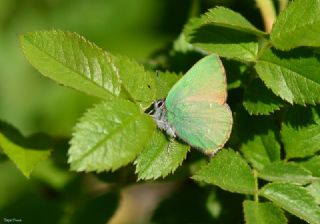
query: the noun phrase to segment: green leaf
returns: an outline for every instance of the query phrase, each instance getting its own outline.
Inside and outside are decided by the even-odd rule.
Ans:
[[[120,77],[122,90],[127,93],[128,97],[124,97],[140,105],[142,109],[149,108],[150,104],[154,102],[156,98],[157,89],[156,84],[153,73],[144,70],[144,67],[140,65],[135,61],[125,56],[116,55],[118,56],[113,56],[113,60],[116,70]]]
[[[198,181],[203,181],[203,182],[219,186],[223,189],[228,191],[247,194],[254,194],[256,188],[255,179],[253,174],[249,166],[243,158],[237,153],[232,150],[222,149],[218,154],[213,157],[208,164],[202,167],[192,178]]]
[[[255,67],[256,71],[267,87],[271,89],[275,94],[290,103],[294,103],[302,105],[320,103],[320,94],[318,94],[320,90],[320,77],[318,74],[318,70],[320,66],[320,62],[319,58],[312,54],[311,50],[305,49],[298,49],[288,52],[282,52],[268,49],[259,58]]]
[[[161,72],[157,73],[156,77],[157,91],[157,99],[162,99],[166,98],[169,91],[172,87],[182,76],[181,74],[177,74],[173,72],[169,72],[167,71],[165,72]]]
[[[215,53],[222,57],[224,57],[241,61],[255,61],[257,55],[258,49],[258,44],[255,37],[249,34],[239,31],[228,28],[210,25],[201,26],[201,19],[194,18],[185,26],[184,33],[188,42],[192,43],[195,46],[208,53]]]
[[[320,207],[316,204],[315,200],[308,192],[305,188],[292,184],[276,183],[272,183],[264,186],[260,191],[261,195],[265,197],[273,202],[280,207],[310,223],[318,224],[320,219]]]
[[[178,38],[174,41],[173,46],[173,51],[176,52],[186,53],[192,51],[194,51],[194,46],[193,48],[192,44],[188,43],[186,40],[185,34],[181,33]]]
[[[273,45],[277,48],[284,50],[288,50],[296,47],[303,46],[320,46],[320,40],[319,36],[320,30],[320,1],[318,0],[295,0],[280,14],[276,21],[273,27],[271,34],[271,40]]]
[[[280,109],[283,105],[283,101],[278,97],[264,85],[262,81],[258,79],[255,79],[255,80],[251,82],[247,88],[245,90],[244,99],[243,104],[246,110],[252,115],[267,115],[275,111]]]
[[[313,155],[320,150],[320,124],[313,124],[306,126],[295,127],[288,124],[283,124],[281,130],[281,136],[286,154],[286,158],[290,159],[291,158],[301,158]]]
[[[268,202],[264,203],[255,202],[253,201],[245,200],[243,204],[245,220],[246,224],[258,224],[256,223],[263,224],[286,224],[287,220],[282,210],[276,206],[272,203]]]
[[[320,205],[320,182],[318,181],[319,182],[314,182],[310,184],[306,187],[307,191],[314,197],[317,204]]]
[[[255,61],[258,50],[258,45],[256,35],[261,36],[265,35],[265,33],[257,29],[241,15],[229,9],[221,7],[216,7],[199,18],[190,19],[183,32],[186,37],[186,40],[192,43],[197,47],[209,52],[216,53],[221,56],[242,61]]]
[[[275,132],[276,128],[272,121],[269,117],[261,116],[258,117],[254,116],[249,116],[246,111],[238,111],[235,121],[235,131],[238,134],[241,141],[240,144],[240,150],[243,154],[247,161],[251,163],[253,167],[260,171],[264,166],[274,161],[280,161],[280,145],[277,140]],[[247,125],[250,124],[250,126]]]
[[[305,161],[298,163],[306,169],[310,171],[311,171],[313,176],[320,177],[320,156],[315,156],[306,161]]]
[[[246,73],[247,73],[248,66],[240,62],[232,60],[223,60],[222,58],[222,60],[224,67],[228,74],[227,75],[227,89],[230,90],[238,88],[240,88],[247,77],[248,77]]]
[[[315,123],[320,124],[320,106],[318,105],[314,107],[311,107],[313,118],[313,119]]]
[[[208,12],[201,16],[201,25],[205,25],[207,24],[225,27],[245,32],[253,34],[258,36],[262,36],[266,35],[266,33],[262,31],[259,30],[255,27],[244,17],[240,14],[227,8],[221,7],[217,7],[210,9]]]
[[[105,100],[109,100],[119,96],[135,102],[145,108],[151,104],[155,100],[156,88],[154,80],[151,74],[145,71],[144,68],[129,58],[121,56],[114,56],[104,51],[92,43],[75,33],[53,30],[51,31],[42,31],[34,32],[21,36],[21,43],[24,54],[31,64],[43,74],[59,83],[91,95],[101,98]]]
[[[81,171],[95,171],[99,172],[111,170],[115,170],[133,161],[142,150],[149,138],[150,133],[152,133],[155,127],[154,122],[151,117],[145,114],[134,104],[125,100],[116,100],[109,102],[104,102],[91,109],[81,118],[80,122],[76,125],[69,151],[69,161],[72,170]]]
[[[261,178],[268,181],[280,182],[289,183],[304,184],[319,180],[319,178],[313,177],[311,172],[294,163],[279,162],[275,162],[265,166],[263,170],[260,171],[259,176]]]
[[[283,124],[284,124],[293,128],[306,127],[310,125],[312,125],[317,124],[317,119],[314,113],[315,111],[315,107],[311,106],[305,107],[306,106],[294,105],[290,107],[287,107],[283,114]]]
[[[42,136],[40,140],[39,137],[35,135],[28,138],[24,138],[18,131],[9,125],[3,122],[0,122],[0,147],[3,151],[25,176],[28,178],[35,167],[38,164],[49,157],[51,153],[51,149],[49,149],[47,142],[42,143],[41,140],[46,140],[48,139]]]
[[[173,139],[169,141],[166,136],[159,130],[155,130],[150,142],[149,143],[138,157],[135,162],[136,168],[136,172],[138,175],[138,179],[156,179],[160,177],[164,177],[173,172],[181,165],[187,154],[190,148],[189,146],[179,142]]]

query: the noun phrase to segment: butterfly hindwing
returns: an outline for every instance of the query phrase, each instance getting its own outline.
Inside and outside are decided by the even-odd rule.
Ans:
[[[175,127],[176,134],[183,140],[192,146],[203,150],[204,152],[209,153],[214,152],[219,149],[222,148],[225,143],[229,137],[231,130],[233,121],[231,112],[227,104],[221,105],[216,103],[210,102],[190,102],[183,104],[178,104],[174,112],[174,113],[168,111],[167,116],[168,122]]]

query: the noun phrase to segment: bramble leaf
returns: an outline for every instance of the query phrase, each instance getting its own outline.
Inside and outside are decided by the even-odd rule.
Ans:
[[[320,77],[318,73],[320,65],[320,61],[318,56],[312,54],[312,52],[305,49],[298,49],[288,52],[282,52],[275,50],[268,49],[259,58],[255,67],[256,71],[267,87],[271,89],[275,94],[290,103],[294,103],[302,105],[309,104],[315,104],[320,103]]]
[[[306,169],[310,171],[311,171],[313,176],[320,177],[320,156],[318,155],[319,156],[314,156],[306,161],[305,161],[298,163]]]
[[[309,156],[314,155],[314,153],[320,151],[320,124],[313,124],[305,126],[298,127],[294,127],[289,124],[283,124],[281,130],[281,137],[284,144],[284,148],[286,153],[286,158],[301,158]]]
[[[265,86],[261,80],[257,79],[253,80],[255,81],[252,81],[245,91],[243,104],[245,108],[250,114],[257,115],[268,115],[273,112],[280,109],[283,105],[284,102]]]
[[[219,186],[223,189],[228,191],[247,194],[254,194],[256,187],[254,176],[249,166],[243,158],[237,153],[232,150],[223,149],[219,152],[211,159],[209,163],[202,167],[192,178],[198,181],[203,181],[203,182]]]
[[[155,125],[151,117],[145,114],[133,103],[125,100],[117,100],[109,102],[104,102],[95,106],[86,113],[75,127],[73,136],[71,140],[71,146],[69,150],[69,162],[72,170],[81,171],[95,171],[99,172],[111,170],[115,170],[133,161],[142,150],[149,138],[149,134],[153,132]]]
[[[267,165],[259,172],[259,177],[266,180],[270,181],[288,183],[304,184],[319,180],[319,178],[313,177],[311,172],[303,168],[297,164],[295,163],[278,162],[274,162]]]
[[[294,184],[274,183],[265,185],[260,191],[260,194],[273,202],[280,207],[308,222],[316,224],[319,223],[320,217],[320,207],[316,204],[315,200],[309,192],[304,188],[300,186]]]
[[[303,46],[320,46],[320,40],[319,36],[320,30],[320,0],[310,0],[306,1],[302,0],[295,0],[280,14],[275,23],[272,29],[271,34],[271,40],[274,46],[279,49],[284,50],[289,50],[296,47]]]
[[[276,206],[272,203],[268,202],[264,203],[261,203],[253,201],[245,200],[243,204],[245,220],[246,224],[271,224],[269,223],[276,224],[286,224],[287,220],[282,210]]]
[[[50,156],[51,150],[47,144],[47,142],[43,142],[44,138],[46,140],[46,136],[37,136],[35,135],[28,138],[24,138],[16,129],[9,125],[3,122],[0,122],[0,147],[3,151],[25,176],[29,178],[30,174],[36,165]]]
[[[160,177],[164,177],[173,172],[181,165],[187,154],[190,148],[189,146],[179,142],[173,139],[169,141],[166,136],[160,130],[155,130],[150,142],[149,143],[138,157],[135,162],[136,168],[136,172],[138,175],[138,179],[156,179]]]
[[[34,32],[21,36],[21,43],[24,54],[30,63],[44,75],[62,84],[93,96],[99,97],[105,100],[111,100],[117,97],[125,98],[135,102],[143,108],[147,107],[155,100],[156,88],[154,78],[150,73],[145,71],[143,67],[127,57],[111,55],[87,40],[75,33],[54,30],[50,31],[42,31]]]
[[[250,116],[246,111],[242,110],[243,111],[238,111],[235,121],[235,131],[238,135],[241,140],[240,146],[240,150],[243,154],[246,159],[252,166],[258,170],[262,170],[264,166],[272,162],[280,160],[280,145],[277,140],[275,132],[276,128],[271,119],[267,117],[263,116]],[[250,126],[247,125],[250,124]]]
[[[314,182],[310,184],[307,186],[306,187],[307,191],[314,197],[317,204],[320,205],[320,182],[318,181],[316,182]]]
[[[199,18],[191,19],[187,24],[183,32],[186,37],[186,40],[193,44],[193,45],[210,53],[215,53],[223,57],[231,58],[242,61],[254,61],[258,51],[258,45],[256,35],[261,36],[265,35],[265,33],[255,28],[254,26],[238,13],[222,7],[215,7]]]
[[[260,30],[259,30],[254,26],[244,17],[240,14],[227,8],[221,7],[216,7],[212,9],[211,9],[201,17],[202,21],[203,21],[202,24],[211,24],[223,27],[226,27],[245,32],[253,34],[258,36],[262,36],[267,35],[266,33]]]
[[[181,74],[177,74],[173,72],[169,72],[167,71],[165,72],[161,72],[157,73],[156,77],[157,91],[157,99],[163,99],[167,97],[168,93],[171,88],[182,76]]]

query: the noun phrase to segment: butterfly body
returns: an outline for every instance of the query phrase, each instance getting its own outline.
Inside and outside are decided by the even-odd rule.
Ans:
[[[159,100],[155,102],[154,103],[154,113],[152,116],[156,122],[158,128],[165,131],[167,135],[168,135],[171,137],[176,138],[176,135],[174,127],[169,124],[167,118],[167,111],[165,105],[165,101],[163,100]]]
[[[226,103],[227,94],[226,83],[226,76],[221,62],[218,56],[214,55],[210,55],[205,57],[195,64],[172,88],[169,92],[165,101],[161,100],[155,102],[155,112],[153,116],[159,128],[165,131],[168,135],[173,137],[177,136],[190,145],[203,151],[208,154],[214,154],[223,146],[230,136],[233,121],[231,111]]]

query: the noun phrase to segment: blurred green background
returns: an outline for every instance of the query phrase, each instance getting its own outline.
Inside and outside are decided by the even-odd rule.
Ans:
[[[130,170],[122,170],[104,178],[98,178],[92,174],[77,174],[69,172],[66,160],[68,141],[72,128],[83,112],[98,100],[64,87],[40,75],[24,58],[19,45],[19,35],[31,31],[55,28],[77,32],[96,44],[110,52],[124,54],[132,57],[142,63],[151,65],[164,58],[168,60],[173,41],[177,38],[188,18],[199,15],[215,5],[224,5],[241,13],[257,26],[262,27],[261,19],[253,0],[73,0],[0,0],[0,119],[9,122],[20,130],[26,136],[39,132],[43,132],[54,137],[54,151],[51,159],[41,164],[31,176],[31,180],[27,180],[0,151],[0,223],[3,223],[3,218],[11,218],[22,219],[23,223],[102,223],[110,217],[117,207],[119,194],[104,182],[122,179]],[[174,65],[181,58],[171,58]],[[90,211],[90,215],[80,215],[85,211]],[[174,68],[166,67],[170,69],[179,69],[179,65]],[[181,64],[185,67],[185,63],[182,58]],[[104,193],[103,197],[95,197]],[[186,194],[191,194],[187,188]],[[183,191],[179,197],[183,198]]]

